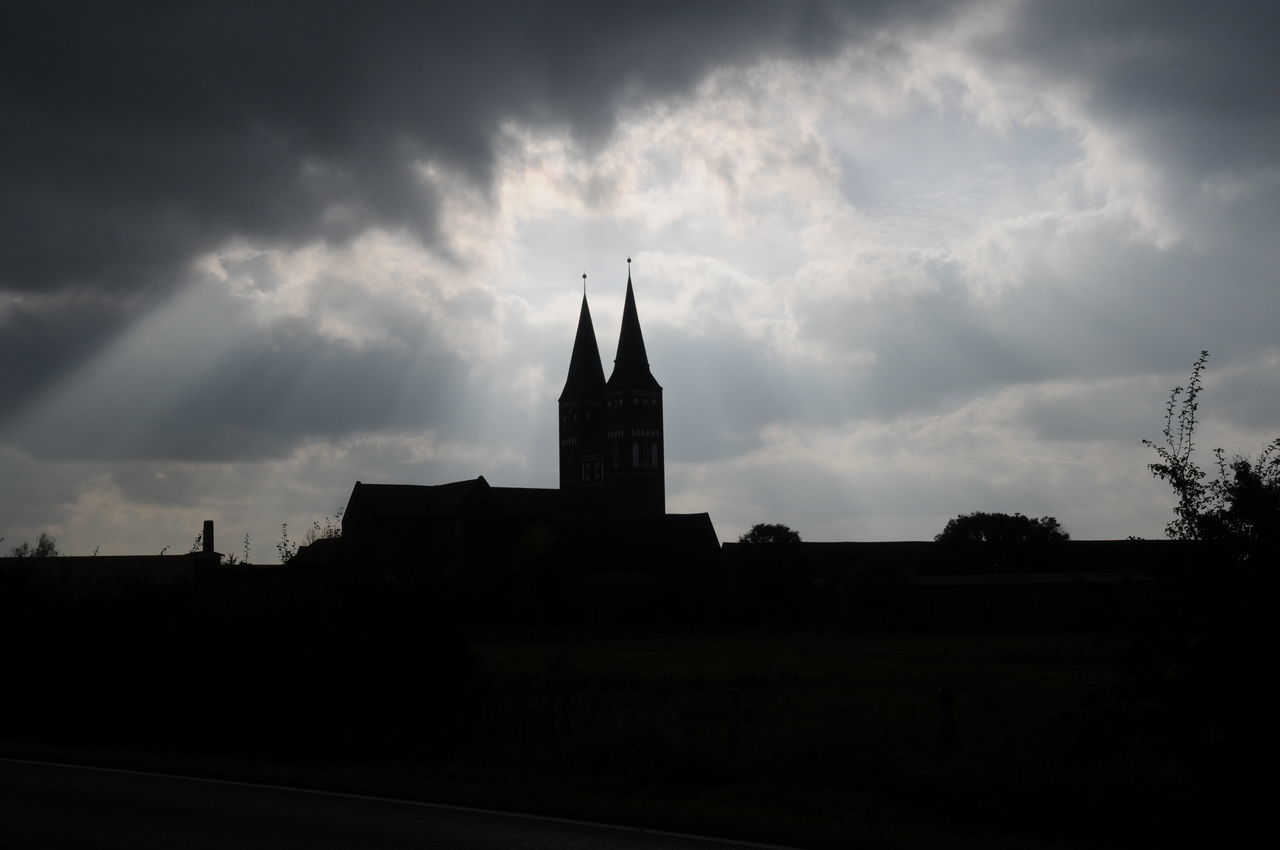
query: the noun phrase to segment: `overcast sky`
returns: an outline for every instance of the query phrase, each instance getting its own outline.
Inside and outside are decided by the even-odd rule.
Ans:
[[[483,475],[494,485],[556,487],[556,404],[572,346],[584,271],[606,373],[616,346],[629,257],[652,370],[665,389],[668,510],[710,513],[723,541],[757,522],[786,522],[809,540],[930,539],[954,514],[982,510],[1055,515],[1075,538],[1160,537],[1174,498],[1146,469],[1169,391],[1209,349],[1201,445],[1254,454],[1280,430],[1280,25],[1276,4],[1143,2],[809,3],[804,2],[273,4],[42,4],[48,11],[5,12],[0,65],[0,549],[49,530],[68,554],[186,552],[205,518],[218,523],[218,549],[272,562],[281,522],[295,537],[345,504],[354,481],[434,484]]]

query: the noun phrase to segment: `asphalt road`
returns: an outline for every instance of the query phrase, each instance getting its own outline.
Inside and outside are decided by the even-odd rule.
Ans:
[[[4,850],[75,850],[207,848],[335,850],[401,848],[457,848],[461,850],[528,848],[634,850],[729,850],[756,845],[555,819],[315,791],[125,771],[0,759],[0,847]]]

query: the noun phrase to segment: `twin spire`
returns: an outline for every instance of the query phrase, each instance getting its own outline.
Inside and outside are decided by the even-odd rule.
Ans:
[[[585,292],[585,281],[578,326],[573,347],[568,375],[559,402],[570,401],[602,393],[606,385],[596,338]]]
[[[607,392],[630,390],[661,390],[660,386],[651,374],[636,307],[630,272],[631,259],[628,257],[628,277],[622,322],[612,376],[605,382],[598,346],[586,298],[586,274],[583,275],[584,289],[578,325],[567,379],[559,401],[569,401]]]

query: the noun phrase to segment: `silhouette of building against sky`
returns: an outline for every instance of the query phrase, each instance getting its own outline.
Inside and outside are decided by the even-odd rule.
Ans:
[[[605,380],[584,286],[578,326],[565,385],[559,399],[559,487],[580,512],[628,515],[662,515],[665,507],[662,388],[651,373],[637,311],[629,270],[624,308],[612,375]]]
[[[650,370],[629,270],[613,374],[605,379],[585,291],[565,384],[559,399],[558,489],[494,487],[483,477],[440,485],[355,484],[343,516],[342,549],[348,558],[459,569],[510,558],[513,553],[541,547],[579,565],[600,564],[623,569],[665,568],[703,558],[718,559],[719,543],[708,513],[671,515],[665,512],[663,391]]]

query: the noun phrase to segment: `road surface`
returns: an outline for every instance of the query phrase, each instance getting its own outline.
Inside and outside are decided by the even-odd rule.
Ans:
[[[456,848],[460,850],[490,850],[514,848],[633,850],[729,850],[764,846],[557,819],[333,793],[118,770],[0,759],[0,847],[4,850],[110,850],[234,848],[238,850],[279,850],[284,847],[311,850],[383,850],[387,848]]]

